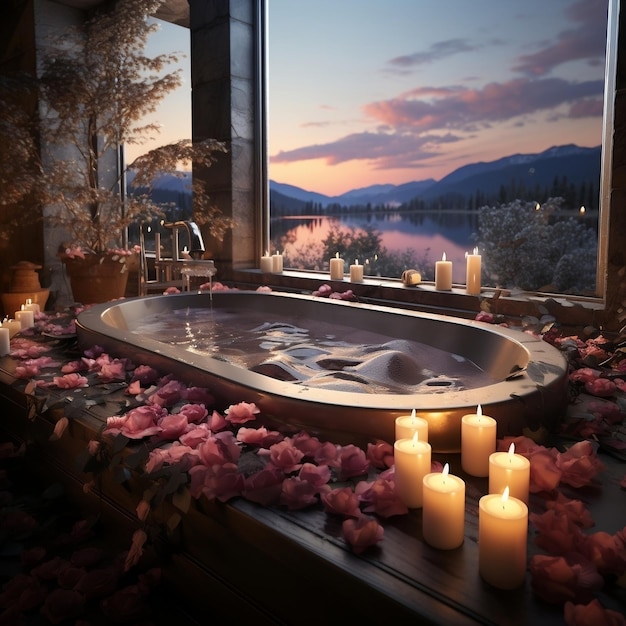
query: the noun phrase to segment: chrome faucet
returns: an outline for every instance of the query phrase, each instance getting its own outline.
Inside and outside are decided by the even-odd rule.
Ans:
[[[180,229],[184,228],[187,234],[189,249],[189,254],[192,259],[198,260],[202,258],[205,251],[203,239],[198,225],[194,221],[185,220],[187,221],[165,222],[162,224],[164,228],[171,229],[173,234],[173,258],[176,260],[181,260],[179,257],[179,249],[178,242]]]

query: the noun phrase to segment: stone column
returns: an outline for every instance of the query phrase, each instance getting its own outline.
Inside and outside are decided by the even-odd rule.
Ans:
[[[255,117],[257,109],[257,44],[255,24],[258,3],[253,0],[189,0],[190,10],[192,103],[192,133],[194,141],[211,138],[226,142],[228,153],[218,157],[218,163],[207,169],[194,168],[193,177],[206,181],[209,196],[223,214],[237,220],[236,228],[226,234],[223,243],[213,240],[204,232],[205,247],[212,255],[218,269],[218,278],[228,278],[232,270],[253,267],[262,245],[262,228],[256,201],[259,176],[258,154],[262,151],[256,150],[257,132],[255,128]]]

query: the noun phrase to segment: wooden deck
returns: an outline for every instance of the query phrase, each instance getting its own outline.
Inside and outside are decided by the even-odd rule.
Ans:
[[[490,587],[478,576],[478,499],[487,492],[487,480],[463,476],[458,457],[437,459],[451,464],[451,471],[466,479],[465,541],[460,548],[449,551],[435,550],[421,540],[421,510],[382,521],[385,534],[381,545],[355,556],[341,537],[341,520],[323,513],[321,506],[294,512],[278,507],[262,507],[238,497],[225,504],[204,499],[194,501],[169,542],[170,554],[162,563],[166,578],[177,599],[201,623],[237,624],[249,619],[258,624],[327,624],[344,623],[371,624],[474,624],[543,625],[563,623],[562,607],[547,605],[532,595],[529,575],[523,588],[506,592]],[[89,478],[76,469],[76,460],[112,410],[118,410],[122,392],[111,393],[110,404],[96,405],[72,418],[69,428],[58,442],[46,441],[60,412],[40,410],[27,418],[29,402],[23,391],[25,382],[14,378],[16,362],[8,356],[0,360],[0,427],[13,438],[38,442],[35,469],[48,479],[61,479],[77,508],[99,513],[119,540],[128,542],[138,524],[134,510],[146,485],[139,480],[123,486],[104,476],[97,492],[85,496],[82,485]],[[586,503],[596,523],[595,529],[613,533],[626,526],[626,497],[619,485],[626,469],[622,462],[603,454],[602,461],[608,466],[596,486],[564,492]],[[598,596],[605,607],[625,611],[626,594],[615,587]],[[541,498],[532,495],[529,509],[541,511]],[[529,555],[537,551],[529,528]]]

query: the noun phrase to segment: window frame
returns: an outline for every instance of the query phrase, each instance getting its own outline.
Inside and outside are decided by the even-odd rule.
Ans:
[[[520,296],[525,300],[538,300],[550,298],[588,306],[594,310],[605,308],[609,297],[608,290],[607,268],[609,256],[609,234],[611,223],[611,210],[615,114],[615,105],[617,74],[620,0],[608,0],[606,59],[605,67],[601,170],[598,227],[598,243],[596,281],[596,292],[594,296],[588,296],[539,292],[525,292]],[[267,74],[268,75],[269,0],[257,0],[257,77],[258,101],[257,120],[259,155],[257,192],[258,204],[261,208],[262,241],[258,251],[259,256],[269,249],[270,238],[269,167],[268,143],[267,139],[269,130],[267,110],[269,100]],[[303,277],[309,276],[318,278],[319,273],[312,270],[305,270],[291,273]],[[384,278],[385,283],[402,285],[399,278]],[[487,292],[506,293],[510,290],[486,289]]]

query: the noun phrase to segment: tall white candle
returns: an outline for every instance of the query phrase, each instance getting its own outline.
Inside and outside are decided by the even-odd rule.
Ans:
[[[468,294],[477,295],[481,293],[481,255],[478,254],[478,249],[474,248],[473,254],[466,254],[466,290]]]
[[[500,589],[513,589],[524,585],[527,563],[528,508],[525,503],[516,498],[509,497],[507,488],[503,494],[488,494],[479,499],[479,535],[478,539],[479,555],[479,573],[486,582]]]
[[[344,260],[339,257],[339,253],[336,253],[335,258],[330,258],[330,276],[331,280],[343,280],[344,274]]]
[[[446,260],[445,251],[442,256],[442,260],[435,263],[435,289],[444,291],[452,289],[452,262]]]
[[[461,417],[461,460],[463,470],[470,475],[478,477],[487,477],[489,473],[489,457],[496,449],[497,421],[491,417],[482,414],[481,406],[479,404],[476,414],[468,414]]]
[[[423,537],[426,542],[435,548],[447,550],[456,548],[462,544],[464,539],[465,515],[465,482],[459,477],[449,474],[449,467],[446,462],[443,472],[429,473],[423,478],[423,506],[422,521]]]
[[[262,256],[260,260],[260,267],[261,271],[265,273],[269,273],[273,272],[274,262],[272,256],[266,251],[265,255]]]
[[[10,333],[8,328],[4,327],[0,327],[0,356],[6,356],[10,351]]]
[[[425,419],[417,416],[414,408],[410,415],[405,415],[397,417],[395,421],[395,440],[402,439],[412,439],[415,432],[418,432],[418,439],[421,441],[428,441],[428,421]]]
[[[362,265],[360,265],[357,259],[354,264],[350,265],[350,282],[363,282],[363,275],[364,269]]]
[[[489,456],[489,493],[494,494],[499,494],[503,493],[505,488],[509,487],[509,495],[522,501],[527,504],[529,499],[530,463],[526,457],[515,453],[515,448],[514,443],[511,443],[508,452],[495,452]]]
[[[272,271],[275,273],[283,273],[283,257],[281,253],[277,252],[273,256],[272,254],[273,267]]]
[[[432,451],[429,443],[418,439],[417,432],[412,438],[396,440],[394,444],[394,480],[397,493],[406,506],[410,508],[418,508],[422,506],[423,492],[423,477],[430,472]]]

